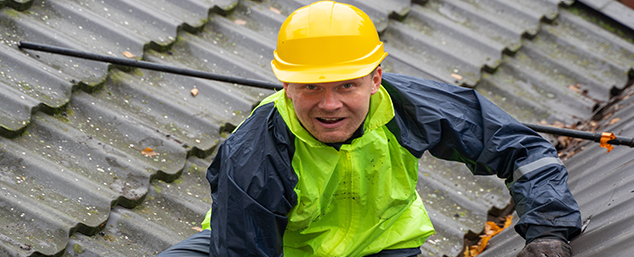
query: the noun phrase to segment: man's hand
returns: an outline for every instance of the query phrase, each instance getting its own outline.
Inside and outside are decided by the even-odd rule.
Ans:
[[[572,253],[571,248],[568,244],[562,241],[557,239],[545,238],[538,238],[524,247],[524,248],[516,257],[571,257]]]

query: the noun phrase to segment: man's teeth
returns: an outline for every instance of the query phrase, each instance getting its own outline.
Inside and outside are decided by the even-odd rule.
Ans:
[[[320,121],[326,123],[335,123],[342,120],[344,118],[316,118]]]

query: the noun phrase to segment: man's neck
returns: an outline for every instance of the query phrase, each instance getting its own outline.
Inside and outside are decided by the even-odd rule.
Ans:
[[[350,144],[352,141],[353,140],[362,136],[363,136],[364,132],[364,122],[361,123],[361,124],[357,129],[352,135],[352,136],[345,141],[343,142],[329,143],[325,143],[326,145],[334,147],[337,151],[339,151],[342,145],[345,144]]]

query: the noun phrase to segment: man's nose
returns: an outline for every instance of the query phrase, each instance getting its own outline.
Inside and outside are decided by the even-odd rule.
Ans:
[[[319,104],[320,108],[326,111],[334,111],[342,107],[343,105],[340,98],[341,96],[331,90],[326,90]]]

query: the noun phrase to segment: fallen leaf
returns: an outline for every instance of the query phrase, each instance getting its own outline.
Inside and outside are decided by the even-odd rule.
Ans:
[[[153,148],[146,147],[141,153],[147,156],[148,157],[152,157],[157,155],[159,154],[152,149]]]
[[[598,125],[598,123],[594,121],[590,121],[590,126],[593,127],[597,127]]]
[[[617,103],[617,104],[614,105],[612,109],[613,109],[613,112],[616,112],[621,109],[621,105]]]
[[[451,73],[451,76],[456,79],[458,80],[462,80],[463,78],[464,77],[460,75],[455,73]]]
[[[239,19],[235,19],[237,20],[234,20],[234,23],[238,25],[246,25],[247,23],[247,21]]]
[[[203,230],[201,227],[195,226],[193,227],[192,228],[192,229],[198,231],[198,232],[202,232]]]
[[[563,136],[559,136],[558,138],[557,136],[557,141],[559,145],[563,148],[566,148],[569,144],[571,142],[571,138]]]
[[[269,7],[269,11],[270,10],[278,14],[281,14],[281,11],[273,7]]]
[[[485,228],[484,235],[480,235],[481,239],[477,245],[471,246],[465,249],[464,256],[467,257],[473,257],[479,255],[485,249],[487,245],[489,240],[503,230],[508,227],[512,224],[512,215],[508,215],[505,222],[503,227],[501,228],[494,222],[489,221],[485,224]]]
[[[620,122],[620,118],[614,118],[610,120],[609,125],[612,125],[618,122],[619,120]]]
[[[130,58],[135,58],[136,56],[130,52],[128,51],[124,51],[123,54],[125,57]]]
[[[568,87],[569,89],[578,93],[581,93],[581,91],[576,87],[572,85],[569,85]]]
[[[190,92],[191,92],[192,96],[195,96],[193,97],[197,96],[198,92],[199,94],[199,90],[197,88],[193,88]]]
[[[511,225],[512,225],[513,216],[512,215],[508,215],[507,217],[506,215],[506,221],[505,219],[504,227],[501,229],[504,229],[510,226]]]
[[[556,121],[551,125],[558,128],[565,128],[565,124],[559,121]]]

